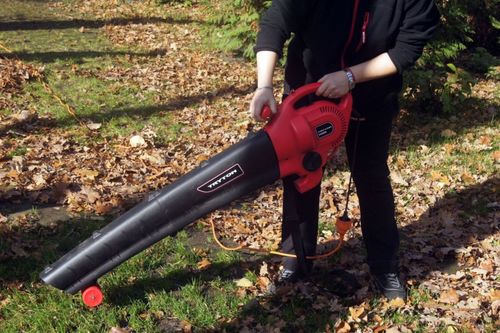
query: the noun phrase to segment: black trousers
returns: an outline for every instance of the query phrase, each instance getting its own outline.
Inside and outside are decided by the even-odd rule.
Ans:
[[[345,142],[349,162],[360,206],[361,216],[361,225],[364,243],[367,251],[367,259],[371,272],[375,274],[393,272],[397,272],[398,262],[397,254],[399,246],[399,236],[395,218],[395,212],[393,192],[390,182],[387,162],[393,115],[398,111],[381,108],[375,112],[370,113],[374,115],[362,120],[351,120]],[[293,178],[289,177],[283,180],[284,192],[283,216],[288,216],[287,210],[291,209],[287,199],[291,195],[295,196],[296,207],[299,218],[299,228],[306,255],[314,255],[316,251],[318,228],[320,185],[306,193],[300,194],[293,185]],[[289,253],[294,253],[293,243],[291,235],[291,226],[285,220],[282,227],[282,251]],[[285,258],[283,262],[284,267],[293,270],[299,269],[296,259]],[[355,148],[356,126],[359,126],[356,151]]]

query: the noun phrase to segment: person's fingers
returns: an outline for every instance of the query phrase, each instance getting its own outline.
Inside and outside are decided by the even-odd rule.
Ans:
[[[269,104],[268,104],[273,114],[276,114],[278,110],[277,109],[277,105],[276,101],[273,96],[269,102]]]
[[[330,85],[328,81],[329,80],[325,80],[327,79],[323,80],[319,88],[317,89],[316,94],[318,96],[325,96],[325,94],[328,90]]]
[[[250,104],[249,110],[253,118],[258,121],[262,121],[266,120],[262,118],[262,111],[265,105],[269,106],[273,114],[277,112],[277,107],[275,99],[273,94],[269,91],[264,90],[262,91],[257,91],[254,96]]]
[[[260,104],[257,97],[259,96],[254,96],[251,102],[249,111],[250,111],[251,116],[255,119],[258,120],[259,116],[257,110],[259,110],[259,104]]]
[[[255,106],[253,112],[253,118],[258,121],[262,121],[261,113],[264,105],[263,104],[259,99],[255,104]]]

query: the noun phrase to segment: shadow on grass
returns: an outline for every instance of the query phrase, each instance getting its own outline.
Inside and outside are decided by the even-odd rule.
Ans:
[[[433,271],[452,274],[465,267],[459,267],[457,259],[459,253],[455,251],[473,245],[481,247],[477,244],[490,236],[500,233],[500,221],[498,217],[500,194],[498,190],[500,186],[500,177],[491,177],[483,183],[468,187],[458,192],[450,192],[440,199],[421,216],[419,220],[401,229],[402,243],[402,264],[409,277],[419,280],[426,280]]]
[[[164,49],[158,49],[145,52],[113,51],[59,51],[37,52],[22,52],[4,53],[0,53],[0,57],[9,58],[15,58],[26,61],[37,61],[45,63],[50,63],[59,60],[72,60],[77,62],[85,58],[94,58],[110,56],[120,56],[124,55],[140,57],[154,57],[165,54],[168,51]]]
[[[228,263],[214,263],[204,270],[198,270],[189,268],[176,270],[163,277],[152,277],[140,280],[128,285],[115,286],[108,288],[105,291],[107,297],[107,301],[115,305],[128,305],[137,300],[147,302],[149,294],[160,292],[176,292],[186,285],[195,280],[204,284],[208,283],[216,278],[226,281],[230,281],[241,278],[247,270],[257,271],[263,259],[253,256],[238,262]],[[189,244],[189,238],[186,243]]]
[[[227,86],[216,91],[206,92],[191,96],[186,96],[180,95],[174,98],[167,103],[161,104],[138,106],[121,108],[117,108],[95,112],[90,115],[80,118],[87,120],[104,123],[112,119],[127,117],[139,118],[144,120],[159,112],[169,112],[180,111],[186,107],[192,106],[204,101],[211,101],[217,98],[221,98],[230,95],[244,95],[253,91],[253,87],[238,88],[231,86]],[[57,126],[64,127],[74,125],[74,118],[68,116],[58,121]]]
[[[475,185],[458,192],[446,195],[424,213],[419,220],[401,229],[402,241],[402,270],[404,275],[421,283],[430,279],[433,272],[438,271],[451,274],[466,267],[458,267],[455,249],[466,248],[499,232],[499,220],[495,217],[498,212],[500,178],[493,177],[481,184]],[[321,311],[310,311],[314,302],[303,298],[300,291],[293,291],[283,294],[279,294],[261,299],[244,307],[237,317],[229,323],[217,327],[214,331],[221,331],[236,332],[244,326],[254,330],[258,324],[263,324],[258,320],[250,326],[248,318],[259,318],[265,322],[271,317],[286,321],[285,331],[297,331],[306,327],[308,331],[325,331],[328,323],[332,325],[335,321],[331,316],[331,312],[322,315]],[[362,263],[353,258],[352,261],[336,264],[336,271],[357,271]],[[438,219],[436,215],[445,210],[458,213],[457,217],[452,223]],[[334,287],[332,291],[323,289],[321,294],[329,299],[340,296]],[[327,269],[319,279],[323,281],[336,278]],[[296,319],[300,316],[305,316],[306,322],[301,326],[296,326]],[[312,283],[316,283],[319,278],[312,276]],[[351,249],[344,249],[341,251],[351,251]],[[356,242],[361,246],[362,242]],[[343,296],[340,295],[343,304]]]
[[[116,108],[94,112],[89,115],[79,115],[79,119],[85,122],[96,122],[105,124],[112,119],[116,119],[128,117],[145,120],[160,112],[171,112],[180,111],[186,107],[193,106],[203,101],[212,101],[218,98],[234,95],[246,95],[253,91],[253,87],[236,88],[232,86],[227,86],[216,91],[212,91],[190,96],[184,96],[180,95],[166,103],[161,104]],[[52,128],[65,128],[73,126],[79,126],[75,118],[68,114],[59,119],[47,118],[30,119],[25,121],[8,123],[4,126],[0,127],[0,135],[6,134],[13,130],[18,130],[22,133],[29,133],[34,134],[45,133]]]
[[[395,121],[394,128],[391,140],[391,145],[393,149],[405,149],[418,146],[424,144],[430,146],[444,142],[449,139],[441,134],[443,130],[449,129],[455,131],[458,137],[472,128],[485,125],[498,126],[498,104],[490,100],[471,97],[462,105],[460,110],[450,114],[442,112],[438,114],[407,110],[401,112]]]
[[[100,28],[109,25],[119,25],[123,26],[131,24],[156,24],[160,23],[175,24],[205,23],[186,18],[178,18],[168,17],[164,18],[160,17],[141,17],[119,18],[115,18],[107,20],[93,20],[83,19],[61,20],[37,20],[15,21],[3,21],[0,16],[0,31],[31,30],[43,30],[66,29],[85,27],[86,28]]]
[[[40,281],[38,276],[44,267],[58,259],[76,245],[91,235],[93,231],[101,228],[110,221],[102,219],[94,220],[82,216],[68,218],[61,221],[47,221],[47,225],[41,225],[34,221],[23,221],[7,230],[3,227],[0,231],[0,285],[7,284],[31,283]],[[9,208],[3,208],[1,213],[19,213],[23,208],[18,208],[11,204]],[[32,207],[40,207],[33,204]],[[43,207],[50,208],[48,205]]]
[[[500,178],[492,177],[485,182],[448,195],[438,201],[424,213],[420,219],[402,229],[402,270],[408,277],[420,282],[428,280],[433,271],[455,273],[449,269],[457,265],[456,253],[453,249],[466,248],[499,232],[499,220],[494,218],[498,212]],[[0,280],[2,284],[38,282],[38,275],[45,265],[57,259],[87,237],[94,231],[105,225],[108,221],[94,221],[83,218],[74,218],[58,224],[54,227],[31,227],[25,224],[22,229],[0,235],[4,246],[6,240],[19,241],[26,253],[22,257],[0,261]],[[268,296],[252,301],[243,307],[237,317],[229,323],[222,324],[214,331],[237,331],[240,327],[269,323],[269,318],[285,321],[285,330],[294,331],[305,327],[311,331],[324,331],[334,320],[328,308],[310,312],[315,300],[304,296],[302,291],[296,289],[289,292]],[[129,305],[135,300],[147,301],[148,294],[165,291],[174,293],[194,279],[207,284],[216,277],[226,280],[231,280],[241,276],[243,271],[250,270],[256,273],[262,257],[253,257],[226,264],[215,264],[203,271],[188,269],[181,269],[174,271],[166,277],[157,278],[153,277],[139,280],[125,286],[114,286],[105,290],[109,302],[118,305]],[[335,264],[336,268],[347,271],[359,270],[361,263],[353,257],[351,261]],[[442,212],[456,212],[452,221],[438,218]],[[336,291],[323,290],[321,294],[328,298],[340,297]],[[329,280],[328,271],[313,279],[314,284],[318,279]],[[294,321],[299,317],[305,318],[303,322]],[[255,319],[250,325],[247,319],[251,317]],[[347,248],[342,251],[357,250]]]

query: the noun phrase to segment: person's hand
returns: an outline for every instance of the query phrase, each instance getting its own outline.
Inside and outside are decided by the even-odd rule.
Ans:
[[[326,75],[322,77],[319,81],[321,84],[316,93],[317,96],[322,96],[328,98],[339,98],[343,96],[349,92],[349,82],[344,71],[338,71]]]
[[[276,101],[274,97],[272,87],[263,87],[261,88],[257,88],[251,101],[249,111],[252,117],[258,121],[262,121],[266,120],[262,118],[261,113],[265,105],[269,106],[274,115],[277,111],[277,106]]]

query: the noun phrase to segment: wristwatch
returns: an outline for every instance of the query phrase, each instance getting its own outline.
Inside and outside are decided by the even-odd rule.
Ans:
[[[349,87],[349,91],[352,91],[354,88],[356,84],[355,79],[355,77],[351,69],[349,68],[345,68],[344,71],[348,81]]]

